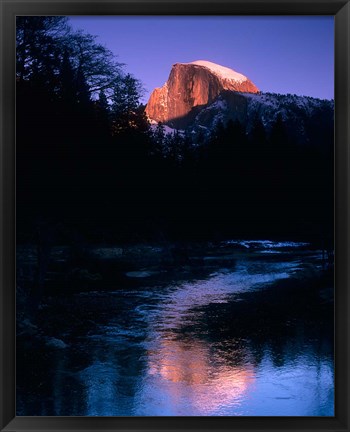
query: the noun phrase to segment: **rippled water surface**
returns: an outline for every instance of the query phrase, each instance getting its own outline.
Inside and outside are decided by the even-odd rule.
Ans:
[[[333,334],[329,312],[329,299],[323,297],[326,287],[319,287],[313,282],[312,275],[322,265],[318,252],[304,252],[299,255],[295,244],[289,244],[289,256],[285,255],[283,247],[261,244],[250,258],[245,255],[226,265],[217,263],[214,256],[207,255],[202,261],[209,270],[204,276],[193,275],[190,268],[180,279],[173,276],[159,284],[147,284],[147,279],[152,274],[147,272],[130,274],[133,284],[121,289],[76,292],[71,299],[72,308],[76,304],[80,320],[76,326],[58,335],[67,347],[59,349],[46,349],[35,357],[36,367],[19,350],[21,371],[18,375],[18,397],[17,410],[19,415],[148,416],[160,415],[183,416],[332,416],[334,412]],[[312,288],[299,281],[298,274],[310,267]],[[296,280],[296,286],[287,282]],[[291,255],[290,248],[296,249]]]

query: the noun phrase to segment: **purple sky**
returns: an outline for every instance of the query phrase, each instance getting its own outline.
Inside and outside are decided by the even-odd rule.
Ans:
[[[97,40],[118,56],[118,61],[126,64],[125,70],[141,80],[146,90],[144,101],[148,100],[149,94],[154,88],[162,86],[167,79],[172,65],[177,62],[190,62],[196,60],[208,60],[233,69],[245,75],[253,81],[261,91],[279,93],[292,93],[328,99],[334,98],[334,20],[332,16],[318,17],[314,16],[306,17],[297,16],[289,17],[199,17],[149,17],[145,16],[89,17],[78,17],[69,17],[73,28],[82,29],[91,34],[99,36]]]

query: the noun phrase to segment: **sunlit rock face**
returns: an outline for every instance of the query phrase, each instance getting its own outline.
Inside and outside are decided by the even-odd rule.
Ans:
[[[247,77],[228,68],[206,61],[197,61],[190,63],[177,63],[173,65],[168,79],[162,88],[156,88],[151,95],[146,108],[146,114],[152,121],[166,123],[171,120],[180,118],[187,115],[194,107],[206,105],[210,103],[224,90],[240,92],[256,93],[260,91]]]

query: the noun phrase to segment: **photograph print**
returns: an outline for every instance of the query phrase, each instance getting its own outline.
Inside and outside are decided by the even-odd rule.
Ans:
[[[16,18],[16,416],[255,416],[334,417],[334,18],[323,16],[32,16]]]

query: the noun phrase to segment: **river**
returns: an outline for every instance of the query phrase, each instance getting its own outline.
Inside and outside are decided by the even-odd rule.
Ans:
[[[242,250],[219,260],[215,253],[199,257],[204,272],[195,271],[190,267],[176,277],[173,272],[168,277],[165,270],[150,271],[146,269],[130,272],[127,276],[131,283],[111,289],[82,290],[65,297],[57,295],[47,300],[41,309],[48,315],[60,314],[59,322],[67,317],[70,326],[53,327],[45,345],[38,343],[18,346],[17,363],[17,415],[94,416],[334,416],[334,382],[332,308],[332,284],[321,275],[324,265],[320,251],[309,250],[304,243],[242,242],[238,245]],[[237,247],[237,242],[226,242],[223,247]]]

